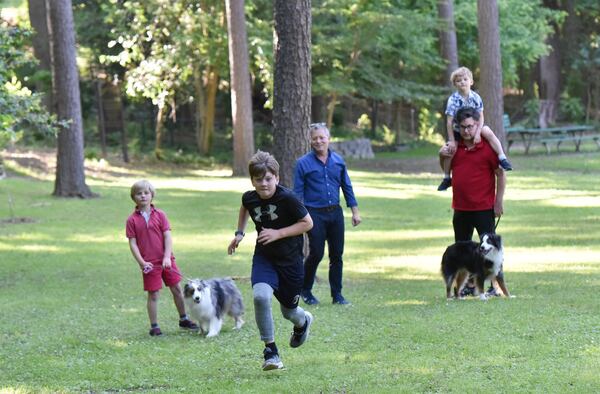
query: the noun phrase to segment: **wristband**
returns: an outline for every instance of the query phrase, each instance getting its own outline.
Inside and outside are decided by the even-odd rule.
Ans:
[[[234,232],[235,236],[241,235],[243,238],[245,235],[245,233],[243,231],[239,230],[238,230]]]

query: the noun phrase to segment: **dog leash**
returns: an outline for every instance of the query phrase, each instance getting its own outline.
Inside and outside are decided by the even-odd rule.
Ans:
[[[501,217],[501,215],[499,215],[494,227],[494,231],[495,231],[499,224]]]

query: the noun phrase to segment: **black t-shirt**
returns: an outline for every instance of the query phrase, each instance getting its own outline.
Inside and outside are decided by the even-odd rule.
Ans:
[[[242,204],[248,211],[258,233],[264,228],[279,229],[287,227],[296,223],[307,215],[308,211],[304,206],[295,196],[292,191],[277,184],[275,194],[270,198],[265,200],[261,199],[256,191],[249,191],[244,193],[242,197]],[[303,238],[301,234],[297,236],[288,237],[275,241],[266,245],[256,243],[255,250],[255,254],[263,255],[276,264],[281,265],[288,265],[295,264],[302,260],[302,252]]]

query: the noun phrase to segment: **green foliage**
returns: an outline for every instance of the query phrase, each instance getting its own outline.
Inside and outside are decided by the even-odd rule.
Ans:
[[[6,22],[0,21],[0,148],[11,142],[15,142],[22,137],[24,132],[44,135],[56,133],[59,125],[54,116],[49,115],[42,105],[40,96],[32,93],[22,82],[18,77],[18,70],[30,64],[33,60],[26,50],[27,40],[31,31],[19,27],[9,26]]]
[[[441,89],[433,85],[431,76],[441,72],[443,66],[436,47],[437,23],[429,4],[421,3],[415,7],[414,2],[399,1],[359,2],[347,0],[322,0],[313,2],[313,47],[312,51],[313,65],[313,93],[327,96],[338,96],[351,95],[385,101],[402,99],[408,102],[418,101],[423,102],[439,96]]]
[[[242,192],[251,188],[249,179],[154,167],[133,171],[119,168],[119,177],[93,180],[103,199],[68,200],[49,197],[52,183],[22,177],[5,179],[0,190],[0,219],[8,217],[7,192],[13,196],[16,216],[34,219],[32,223],[14,224],[0,223],[0,295],[3,307],[0,328],[2,334],[0,391],[29,393],[113,392],[292,393],[448,393],[481,392],[520,393],[539,392],[592,393],[597,391],[600,347],[597,312],[599,236],[598,203],[599,184],[589,181],[600,175],[600,155],[511,156],[519,170],[509,174],[505,214],[499,226],[506,248],[504,270],[513,299],[446,301],[439,271],[440,254],[452,240],[450,195],[434,191],[439,175],[351,171],[364,222],[356,228],[347,227],[344,268],[344,293],[354,305],[345,309],[330,304],[326,262],[321,262],[314,291],[323,304],[308,308],[316,318],[309,340],[299,349],[291,349],[287,344],[292,325],[281,317],[276,300],[273,304],[276,336],[286,370],[273,372],[260,371],[262,346],[255,321],[249,278],[255,233],[250,229],[235,256],[227,256],[225,250],[232,237]],[[247,324],[237,333],[227,317],[221,335],[210,340],[180,330],[169,290],[162,289],[159,304],[159,321],[165,337],[152,339],[147,333],[146,297],[141,288],[141,276],[124,238],[124,220],[133,210],[128,187],[138,178],[148,178],[158,187],[155,203],[169,214],[178,266],[187,277],[236,276],[245,301]],[[435,161],[433,148],[424,153]]]
[[[581,123],[585,121],[585,109],[580,99],[575,97],[569,97],[567,93],[563,93],[563,95],[561,95],[559,107],[559,114],[562,119],[566,121],[573,122],[577,122]]]
[[[419,121],[419,140],[437,144],[440,145],[444,143],[444,139],[440,133],[436,132],[441,116],[438,112],[428,110],[427,108],[421,108],[418,115]]]
[[[545,41],[547,36],[553,32],[552,23],[561,23],[565,16],[564,12],[544,7],[541,0],[530,1],[512,0],[498,0],[503,76],[503,81],[506,86],[519,86],[519,68],[526,69],[536,63],[541,56],[547,54],[549,49]],[[477,73],[479,62],[479,53],[477,37],[477,2],[469,0],[456,0],[454,10],[460,64],[468,67]]]

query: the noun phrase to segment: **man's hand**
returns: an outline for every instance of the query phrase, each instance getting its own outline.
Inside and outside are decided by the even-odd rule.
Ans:
[[[163,260],[162,264],[163,268],[168,270],[169,269],[171,268],[171,258],[169,257],[164,257]]]
[[[352,215],[352,225],[355,227],[359,225],[362,221],[361,217],[360,216],[359,210],[357,206],[353,207],[351,207]]]
[[[457,147],[457,145],[455,141],[449,141],[440,149],[439,154],[443,157],[453,157],[456,151]]]
[[[495,217],[499,217],[504,214],[503,207],[503,202],[498,200],[496,200],[494,206],[494,211]]]

